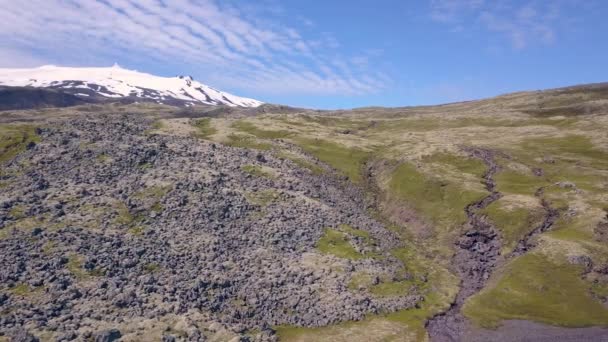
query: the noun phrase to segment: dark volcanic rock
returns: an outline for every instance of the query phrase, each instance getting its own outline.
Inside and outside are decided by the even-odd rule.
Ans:
[[[190,317],[195,312],[205,313],[205,323],[219,322],[235,334],[244,336],[247,330],[283,324],[317,326],[364,318],[368,313],[388,312],[413,306],[420,298],[416,295],[385,298],[375,297],[366,292],[347,290],[354,272],[395,273],[402,268],[402,263],[387,252],[399,242],[394,234],[368,215],[362,191],[330,175],[316,175],[268,152],[260,153],[210,143],[190,137],[146,134],[152,122],[129,115],[100,116],[51,122],[40,131],[41,142],[4,165],[6,186],[0,195],[0,218],[7,236],[0,239],[0,284],[10,284],[25,295],[0,297],[0,310],[11,310],[13,314],[0,324],[1,334],[35,321],[39,332],[52,332],[56,338],[79,339],[113,325],[126,336],[130,322],[171,320],[175,317]],[[337,227],[341,224],[348,224],[368,232],[385,258],[350,260],[319,254],[314,247],[327,227]],[[242,165],[258,165],[273,169],[277,178],[255,177],[241,170]],[[251,200],[252,194],[269,192],[277,196],[263,205]],[[189,340],[205,339],[196,324],[188,323]],[[354,238],[352,244],[364,252],[367,247]],[[273,331],[268,328],[261,333],[272,340]]]

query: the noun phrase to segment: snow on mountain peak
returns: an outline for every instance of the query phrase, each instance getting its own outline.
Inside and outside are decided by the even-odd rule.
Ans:
[[[47,65],[31,69],[0,69],[0,85],[13,86],[47,87],[65,90],[73,93],[78,96],[88,96],[92,94],[110,98],[135,97],[159,103],[175,103],[187,106],[199,104],[250,107],[258,107],[264,103],[253,99],[240,97],[220,91],[194,80],[191,76],[162,77],[123,68],[116,63],[111,67],[78,68]]]

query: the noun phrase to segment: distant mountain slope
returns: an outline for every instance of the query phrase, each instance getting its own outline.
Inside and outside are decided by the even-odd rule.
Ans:
[[[163,77],[124,69],[116,65],[112,67],[98,68],[81,68],[46,66],[30,69],[0,69],[0,85],[18,87],[29,87],[59,89],[84,100],[94,97],[105,99],[120,99],[129,98],[134,100],[151,101],[158,103],[183,106],[201,105],[225,105],[233,107],[257,107],[264,103],[253,99],[240,97],[220,91],[194,80],[191,76]]]
[[[37,88],[27,87],[8,87],[0,86],[0,110],[16,110],[36,108],[66,107],[84,104],[91,102],[78,96],[54,89]]]

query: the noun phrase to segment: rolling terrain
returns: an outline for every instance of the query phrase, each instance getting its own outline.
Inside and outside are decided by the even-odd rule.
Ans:
[[[608,84],[597,84],[542,91],[516,93],[483,100],[437,106],[318,111],[263,105],[256,108],[218,107],[179,108],[150,103],[130,104],[108,103],[0,112],[0,340],[136,340],[371,341],[563,341],[608,340]]]

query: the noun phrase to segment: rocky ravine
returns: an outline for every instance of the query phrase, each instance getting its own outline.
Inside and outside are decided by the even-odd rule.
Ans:
[[[494,176],[499,170],[493,151],[477,148],[465,148],[465,151],[475,158],[482,160],[488,168],[483,176],[485,187],[491,193],[480,201],[469,204],[465,209],[468,219],[465,225],[466,231],[456,243],[456,249],[453,262],[461,278],[460,290],[448,311],[436,316],[427,323],[427,330],[432,341],[445,342],[460,341],[467,324],[467,319],[459,312],[467,298],[481,290],[499,261],[501,244],[497,230],[480,211],[501,197],[501,194],[497,191]]]
[[[51,122],[39,130],[40,142],[3,166],[0,202],[0,335],[26,341],[40,339],[110,341],[122,336],[123,340],[136,340],[155,331],[167,341],[179,340],[200,341],[223,334],[243,339],[272,340],[276,338],[271,327],[282,324],[317,326],[361,318],[368,313],[392,311],[413,306],[420,298],[414,294],[400,297],[376,298],[365,292],[348,291],[347,286],[354,272],[367,271],[390,273],[402,268],[400,262],[386,253],[398,240],[384,226],[367,215],[361,192],[330,176],[315,175],[287,160],[274,157],[271,153],[221,146],[189,137],[149,134],[151,122],[129,115],[103,116]],[[318,253],[314,247],[326,227],[336,227],[341,224],[348,224],[368,232],[376,242],[375,253],[384,253],[385,258],[344,259]],[[268,172],[268,177],[259,177],[243,171],[243,165],[254,165]],[[264,193],[271,199],[260,203],[250,199]]]
[[[460,290],[457,295],[449,310],[435,317],[427,322],[427,330],[432,341],[443,342],[453,342],[467,340],[483,340],[485,333],[488,340],[507,341],[517,336],[517,331],[497,332],[492,333],[478,329],[471,330],[467,320],[460,311],[466,300],[481,290],[496,267],[507,259],[521,255],[534,247],[533,238],[551,228],[559,216],[559,211],[551,207],[547,201],[542,198],[543,188],[539,189],[536,194],[545,210],[544,220],[521,239],[512,253],[504,256],[500,255],[501,243],[498,231],[480,211],[502,197],[501,193],[497,191],[496,182],[493,178],[500,169],[496,161],[495,156],[510,158],[500,152],[479,148],[464,147],[464,151],[473,157],[481,160],[486,164],[487,169],[483,176],[483,182],[490,194],[479,201],[469,204],[465,209],[468,219],[465,225],[466,231],[456,242],[456,249],[453,261],[461,278]],[[538,335],[529,338],[553,338],[551,328],[538,328]],[[591,329],[582,333],[586,336],[596,336],[597,332]],[[529,322],[516,322],[512,324],[524,326]],[[554,333],[556,337],[561,332]]]

